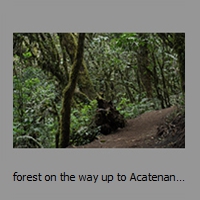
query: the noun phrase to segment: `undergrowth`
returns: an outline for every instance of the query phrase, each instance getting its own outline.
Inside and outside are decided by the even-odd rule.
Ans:
[[[98,101],[94,100],[89,103],[90,104],[84,105],[85,104],[80,104],[78,108],[74,108],[72,109],[71,118],[71,127],[70,144],[73,145],[77,146],[82,145],[89,143],[94,140],[96,136],[100,133],[100,129],[94,125],[94,118],[97,108],[97,102]]]
[[[155,110],[160,109],[160,104],[159,100],[155,99],[151,99],[151,100],[147,98],[143,98],[141,101],[132,103],[127,99],[123,97],[117,106],[117,110],[126,118],[124,119],[129,119],[134,118],[143,113],[147,111]]]
[[[81,104],[77,107],[72,109],[71,118],[71,130],[70,141],[70,145],[74,145],[76,146],[83,145],[89,143],[94,140],[96,136],[100,134],[100,127],[97,127],[94,123],[94,118],[97,111],[97,102],[98,101],[94,100],[87,104],[88,105]],[[143,100],[137,103],[131,103],[128,99],[124,98],[123,97],[116,107],[119,112],[123,115],[125,119],[129,119],[134,118],[143,113],[147,111],[158,109],[160,109],[159,105],[159,101],[156,99],[150,100],[146,98],[142,99]]]

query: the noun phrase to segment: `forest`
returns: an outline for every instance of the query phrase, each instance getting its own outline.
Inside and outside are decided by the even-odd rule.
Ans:
[[[13,33],[13,148],[185,148],[185,33]]]

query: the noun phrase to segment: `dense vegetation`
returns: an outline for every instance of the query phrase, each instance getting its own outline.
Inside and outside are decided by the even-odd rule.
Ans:
[[[99,132],[99,127],[94,125],[94,120],[97,109],[97,98],[100,97],[113,103],[116,108],[126,119],[133,118],[146,111],[165,108],[175,105],[184,106],[185,84],[185,33],[88,33],[84,34],[68,33],[13,33],[13,148],[53,148],[66,147],[70,144],[75,145],[82,145],[92,141]]]

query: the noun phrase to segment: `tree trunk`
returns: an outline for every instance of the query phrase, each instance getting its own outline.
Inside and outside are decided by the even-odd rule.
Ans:
[[[185,33],[159,33],[158,35],[163,41],[163,42],[169,46],[174,49],[178,56],[179,67],[181,82],[181,88],[183,93],[185,93]]]
[[[183,93],[185,93],[185,33],[176,33],[175,36],[175,51],[177,52],[178,56],[179,67],[181,82],[181,88]]]
[[[91,81],[89,75],[85,61],[83,60],[79,71],[79,75],[77,80],[77,84],[81,92],[88,96],[89,99],[94,99],[96,95]],[[64,34],[60,33],[59,36],[61,39],[61,44],[65,46],[66,51],[68,54],[70,58],[72,64],[73,64],[75,59],[75,55],[77,48],[78,44],[77,43],[77,38],[75,34],[70,33],[66,33]]]
[[[152,98],[152,89],[151,80],[151,76],[147,68],[149,64],[148,57],[148,50],[147,41],[148,39],[146,34],[144,33],[138,33],[139,37],[142,43],[140,46],[139,51],[137,57],[138,65],[141,76],[142,83],[146,92],[148,98]]]
[[[63,98],[61,114],[61,128],[60,132],[61,136],[60,146],[61,148],[65,148],[69,145],[70,129],[70,121],[71,109],[71,105],[73,94],[75,90],[76,85],[79,71],[82,65],[83,60],[84,42],[85,34],[80,32],[78,42],[78,47],[76,55],[75,53],[75,58],[71,73],[69,78],[69,82],[67,86],[64,88],[63,93]]]

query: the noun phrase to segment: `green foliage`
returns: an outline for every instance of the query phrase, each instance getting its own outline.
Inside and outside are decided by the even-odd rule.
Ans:
[[[118,105],[117,104],[117,109],[125,118],[126,119],[134,118],[143,113],[149,111],[157,109],[160,109],[159,102],[157,99],[154,99],[150,100],[146,98],[143,98],[140,102],[136,103],[131,103],[129,99],[125,98],[122,98]]]
[[[14,147],[19,147],[22,140],[27,141],[27,137],[25,138],[20,136],[30,136],[38,142],[45,147],[50,147],[55,146],[53,142],[55,133],[57,129],[58,124],[53,113],[52,103],[55,98],[54,87],[54,83],[48,82],[44,79],[45,76],[40,69],[27,68],[21,76],[21,77],[14,76],[13,79],[13,129],[14,139],[13,143]],[[23,146],[26,147],[26,145]]]
[[[139,41],[137,35],[137,33],[123,33],[116,41],[116,45],[119,47],[121,47],[128,50],[126,47],[131,47],[132,44],[132,46],[134,45],[138,46]]]
[[[37,140],[30,136],[26,135],[22,136],[15,137],[14,135],[14,137],[13,146],[17,148],[43,148],[43,147]]]
[[[176,107],[184,108],[185,106],[185,95],[181,93],[176,95],[171,95],[170,97],[172,104],[178,106]]]
[[[81,127],[80,127],[78,131],[74,133],[72,133],[70,141],[70,144],[73,145],[77,146],[84,145],[88,143],[89,143],[95,139],[98,134],[100,134],[100,127],[93,127],[83,126]]]
[[[120,113],[124,115],[126,119],[133,118],[147,111],[157,109],[171,105],[185,106],[185,99],[182,93],[180,85],[181,81],[180,74],[183,69],[179,67],[181,58],[185,56],[181,54],[184,44],[180,45],[183,40],[182,36],[175,33],[165,33],[161,34],[151,33],[123,33],[87,33],[86,38],[84,54],[84,60],[87,67],[89,75],[97,93],[103,93],[105,99],[110,100],[115,104]],[[48,148],[55,147],[55,136],[59,128],[61,91],[67,82],[68,73],[71,69],[72,64],[71,59],[66,50],[66,45],[62,46],[59,34],[50,34],[46,33],[42,34],[21,34],[13,34],[13,58],[14,62],[13,75],[13,147],[24,147],[29,148],[33,146]],[[87,104],[79,101],[72,109],[71,118],[71,144],[76,145],[81,145],[90,142],[99,132],[98,128],[94,128],[93,123],[97,106],[97,102],[94,100]],[[139,66],[138,61],[144,58],[140,51],[145,46],[148,53],[148,62],[147,66],[143,66],[144,73]],[[149,78],[148,82],[152,84],[152,95],[150,100],[147,96],[143,79],[148,72]],[[80,92],[85,93],[80,88]],[[174,44],[175,38],[178,39]]]
[[[85,105],[81,104],[80,103],[79,108],[73,108],[71,115],[71,134],[70,143],[73,145],[83,145],[88,143],[95,139],[96,135],[99,134],[99,128],[94,126],[93,127],[94,117],[96,112],[97,106],[97,102],[98,101],[94,100],[89,103],[90,104]]]
[[[94,100],[89,103],[90,104],[85,104],[85,105],[80,103],[78,107],[76,108],[72,108],[71,117],[71,121],[72,125],[71,126],[71,130],[72,132],[76,132],[81,126],[86,126],[84,125],[92,123],[94,115],[96,111],[97,106],[97,102],[98,101]]]
[[[27,53],[23,53],[24,58],[29,58],[33,55],[32,54],[31,52],[25,52]]]

